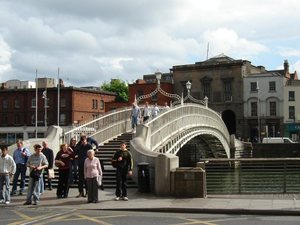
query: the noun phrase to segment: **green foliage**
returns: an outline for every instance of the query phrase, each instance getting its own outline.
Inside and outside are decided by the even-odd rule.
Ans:
[[[119,79],[111,79],[110,83],[106,82],[103,83],[100,88],[105,91],[113,92],[117,94],[116,98],[116,102],[128,102],[129,96],[129,89],[127,84],[123,81]]]

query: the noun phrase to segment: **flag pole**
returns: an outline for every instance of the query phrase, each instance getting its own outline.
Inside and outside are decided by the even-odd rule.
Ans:
[[[37,72],[37,68],[36,70],[36,94],[35,101],[36,99],[35,104],[35,138],[37,138],[37,125],[38,117],[37,119],[38,115],[38,83]]]
[[[58,66],[58,80],[57,93],[58,91],[57,96],[57,126],[61,125],[60,124],[60,80],[59,76],[60,70]]]

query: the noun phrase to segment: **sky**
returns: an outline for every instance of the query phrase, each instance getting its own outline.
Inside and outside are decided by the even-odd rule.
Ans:
[[[250,61],[256,66],[263,65],[268,70],[281,69],[286,58],[290,65],[290,72],[300,71],[300,0],[294,0],[208,0],[86,0],[0,0],[0,83],[13,79],[34,81],[37,72],[37,77],[46,77],[57,78],[59,69],[59,77],[63,79],[66,86],[98,86],[116,77],[130,84],[145,74],[150,74],[157,71],[168,72],[172,66],[190,64],[204,60],[222,53],[234,59],[244,59]]]

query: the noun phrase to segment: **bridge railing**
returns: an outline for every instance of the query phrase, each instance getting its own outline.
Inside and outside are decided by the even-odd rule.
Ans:
[[[71,129],[64,131],[62,141],[68,143],[72,137],[79,137],[81,133],[86,133],[93,137],[102,143],[107,141],[116,136],[126,132],[130,131],[131,125],[130,115],[132,107],[126,107],[128,108],[123,108],[117,111],[107,113],[96,119]]]
[[[204,106],[195,104],[183,104],[185,105],[180,105],[162,113],[159,117],[155,118],[144,125],[149,127],[151,131],[151,139],[148,147],[154,151],[159,151],[165,143],[173,137],[181,133],[185,130],[189,128],[200,127],[210,129],[215,129],[222,133],[228,146],[230,142],[230,137],[227,129],[222,119],[218,113]]]
[[[205,168],[206,172],[207,190],[208,194],[248,194],[263,193],[267,194],[272,193],[300,193],[300,176],[299,172],[300,166],[300,158],[245,158],[243,159],[202,159],[200,160],[206,162]]]

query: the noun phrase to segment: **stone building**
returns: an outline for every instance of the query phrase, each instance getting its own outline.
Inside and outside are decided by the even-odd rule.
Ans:
[[[181,95],[182,92],[184,96],[187,94],[186,84],[189,80],[192,84],[191,89],[191,94],[194,98],[203,99],[206,95],[208,98],[208,106],[221,114],[230,134],[234,134],[243,139],[247,137],[246,126],[244,119],[243,96],[243,78],[250,74],[267,72],[263,66],[255,66],[246,60],[236,60],[222,54],[202,62],[197,62],[194,64],[173,66],[170,71],[173,73],[174,85],[174,93]]]

